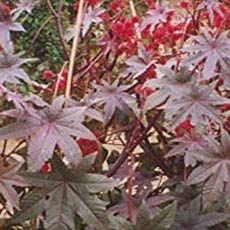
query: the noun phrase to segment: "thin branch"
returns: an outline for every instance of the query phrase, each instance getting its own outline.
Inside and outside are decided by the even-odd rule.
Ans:
[[[130,161],[129,170],[128,185],[127,183],[128,187],[128,199],[127,203],[128,209],[128,218],[131,222],[132,221],[133,213],[133,198],[132,194],[133,186],[134,170],[134,156],[132,152],[130,152]]]
[[[64,55],[66,60],[70,59],[69,58],[68,50],[67,49],[65,44],[63,31],[61,23],[61,16],[63,3],[62,0],[59,0],[59,5],[58,12],[55,11],[52,4],[50,0],[47,0],[47,3],[50,11],[54,17],[56,25],[58,32],[60,42],[63,48]]]
[[[53,97],[53,101],[57,96],[59,86],[62,76],[63,73],[67,65],[67,62],[65,62],[62,67],[60,72],[59,72],[57,76],[57,80],[55,86]]]
[[[129,3],[130,8],[132,16],[135,17],[137,17],[137,14],[133,0],[130,0]],[[138,25],[136,22],[135,25],[137,37],[140,41],[141,37],[142,39],[141,34],[139,30]]]
[[[1,154],[4,158],[4,156],[6,151],[7,145],[7,140],[4,140],[3,145],[2,151]]]
[[[103,50],[99,52],[91,61],[92,62],[87,63],[83,68],[87,67],[86,68],[86,69],[78,75],[77,73],[74,77],[76,76],[77,80],[78,80],[84,76],[99,60],[104,56]]]
[[[158,112],[151,120],[148,125],[144,130],[142,129],[140,133],[136,132],[138,131],[138,128],[136,124],[132,132],[120,156],[115,163],[109,170],[106,175],[110,177],[114,175],[127,158],[128,157],[130,152],[133,152],[136,147],[147,137],[149,131],[160,115],[162,113]],[[138,123],[139,124],[140,124],[139,120]],[[137,135],[138,133],[138,137]]]
[[[71,88],[72,78],[73,74],[74,64],[76,53],[78,46],[80,35],[81,26],[82,22],[83,14],[84,0],[80,0],[79,5],[79,7],[76,21],[74,29],[75,33],[75,34],[72,47],[70,60],[68,74],[67,79],[67,83],[66,87],[65,96],[67,99],[70,98]]]
[[[152,158],[154,162],[165,174],[167,176],[170,178],[172,178],[174,174],[172,170],[166,165],[162,157],[154,149],[152,145],[146,137],[142,143],[140,143],[141,148],[147,153],[152,156]]]

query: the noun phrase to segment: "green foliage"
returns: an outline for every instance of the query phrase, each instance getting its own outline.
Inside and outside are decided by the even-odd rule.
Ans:
[[[33,68],[36,68],[38,66],[42,66],[41,69],[48,68],[55,70],[59,70],[61,68],[63,61],[63,52],[62,47],[60,44],[59,36],[56,27],[55,21],[50,12],[45,1],[43,3],[42,0],[38,7],[34,7],[33,14],[24,14],[20,17],[20,21],[22,22],[26,32],[18,34],[14,34],[13,41],[14,39],[16,49],[19,51],[27,50],[27,54],[31,57],[38,57],[40,61],[33,64],[35,65],[30,65],[29,68],[33,74],[34,73]],[[69,16],[68,9],[64,6],[62,13],[62,23],[64,30]],[[41,31],[38,33],[39,29]],[[65,4],[68,6],[68,3]]]
[[[144,230],[142,229],[149,230],[164,230],[169,229],[170,226],[174,221],[177,209],[177,203],[175,202],[167,206],[161,210],[153,217],[151,217],[151,214],[144,200],[139,208],[137,215],[136,224],[132,225],[131,223],[117,216],[115,217],[111,217],[111,229],[115,229],[134,230]]]
[[[155,216],[152,219],[145,202],[143,202],[139,209],[138,213],[137,214],[137,222],[134,229],[137,230],[142,230],[144,225],[145,227],[146,225],[145,230],[153,230],[151,229],[158,230],[164,230],[169,228],[169,227],[173,222],[176,214],[177,206],[176,202],[174,202],[163,209]]]

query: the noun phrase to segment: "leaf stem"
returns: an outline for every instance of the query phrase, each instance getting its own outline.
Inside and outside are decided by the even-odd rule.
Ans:
[[[55,86],[53,97],[53,100],[57,97],[59,85],[62,77],[62,75],[66,67],[67,63],[68,62],[65,62],[62,67],[60,72],[59,72],[57,76],[57,80]]]

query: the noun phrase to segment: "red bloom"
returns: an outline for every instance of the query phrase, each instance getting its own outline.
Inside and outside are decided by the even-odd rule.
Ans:
[[[98,149],[98,145],[96,141],[92,140],[85,139],[83,138],[79,138],[78,140],[77,138],[77,143],[79,146],[83,154],[83,156],[90,154],[96,151],[98,151],[99,147]]]
[[[189,119],[186,119],[185,121],[181,123],[175,128],[175,132],[177,137],[180,137],[187,133],[191,133],[191,132],[193,128],[193,126],[191,124]]]
[[[5,15],[9,15],[11,10],[9,6],[7,4],[3,3],[1,3],[0,6],[0,11],[2,11]]]
[[[97,152],[99,151],[99,147],[97,141],[93,140],[89,140],[84,138],[78,138],[76,141],[80,148],[83,154],[83,156],[93,153],[97,151]],[[103,142],[105,138],[104,133],[103,131],[99,130],[94,130],[93,132],[96,137],[97,137],[99,141]]]
[[[183,1],[180,3],[180,6],[184,9],[188,9],[189,5],[189,2]]]
[[[51,79],[55,77],[56,75],[53,71],[49,70],[44,70],[42,74],[42,77],[45,79]]]
[[[229,104],[225,104],[220,107],[221,112],[225,112],[229,110],[230,110],[230,104],[228,103]]]
[[[230,115],[224,123],[224,125],[223,125],[226,130],[226,131],[230,132]]]
[[[125,0],[112,0],[112,1],[109,5],[109,9],[115,12],[120,10],[124,10],[124,9],[127,5],[127,1]]]
[[[41,172],[46,173],[51,171],[51,167],[50,163],[44,163],[41,169],[40,170]]]
[[[135,23],[131,20],[123,19],[123,18],[117,22],[112,24],[111,29],[115,36],[120,39],[124,40],[128,40],[135,35],[135,30],[134,25]]]
[[[58,85],[58,90],[62,90],[61,91],[66,89],[67,78],[68,74],[68,69],[64,69],[62,73],[62,75],[60,79],[59,78],[59,82],[54,82],[53,86],[52,86],[54,91],[55,88],[57,83]]]
[[[73,10],[76,12],[78,12],[79,4],[79,2],[75,2],[73,5]]]
[[[100,1],[101,0],[87,0],[88,3],[93,6],[97,5]]]

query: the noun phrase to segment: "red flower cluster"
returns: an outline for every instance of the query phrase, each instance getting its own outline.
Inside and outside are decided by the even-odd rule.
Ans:
[[[51,171],[52,169],[50,163],[44,163],[40,170],[41,172],[46,173]]]
[[[113,33],[118,39],[125,40],[127,41],[128,40],[135,35],[135,31],[134,24],[133,20],[130,20],[122,17],[119,21],[116,22],[111,25],[111,30]]]
[[[126,0],[112,0],[110,4],[109,5],[109,9],[114,12],[121,11],[125,9],[128,4],[128,1]]]
[[[96,141],[92,140],[85,139],[83,138],[79,138],[78,140],[77,138],[77,143],[79,146],[83,154],[83,156],[90,154],[94,152],[98,151],[98,146]]]
[[[4,13],[4,15],[9,15],[11,11],[11,9],[7,4],[3,3],[1,3],[0,6],[0,11]]]
[[[230,104],[224,104],[224,105],[220,107],[221,112],[225,112],[229,110],[230,110]]]
[[[129,56],[133,54],[134,53],[136,49],[137,43],[135,36],[136,31],[135,30],[135,26],[134,26],[136,22],[136,18],[134,19],[127,19],[123,17],[121,19],[116,22],[112,23],[110,29],[118,45],[117,48],[119,54],[124,53],[128,54]]]
[[[183,37],[184,31],[185,23],[181,23],[177,25],[174,25],[169,22],[167,22],[156,28],[152,35],[148,34],[147,36],[151,37],[150,38],[150,44],[149,48],[153,49],[157,49],[162,44],[166,46],[171,47],[175,46],[177,41]],[[143,31],[143,33],[146,37],[146,31]]]
[[[52,90],[54,90],[56,86],[57,83],[58,85],[58,90],[65,90],[66,86],[67,77],[68,73],[68,70],[66,69],[65,68],[62,74],[62,76],[59,82],[57,82],[57,74],[55,73],[51,70],[44,70],[42,74],[43,79],[48,80],[46,81],[51,81],[52,83]]]
[[[43,79],[49,80],[54,78],[56,75],[53,71],[49,70],[44,70],[42,74]]]
[[[96,152],[100,151],[99,150],[99,147],[97,141],[93,140],[89,140],[84,138],[78,138],[76,141],[80,148],[83,154],[83,156]],[[101,139],[102,133],[102,132],[97,130],[95,131],[94,132],[95,136],[100,140],[103,140]]]
[[[187,133],[191,133],[191,132],[193,129],[194,128],[191,124],[189,119],[187,119],[181,123],[175,128],[175,132],[177,137],[180,137]]]

